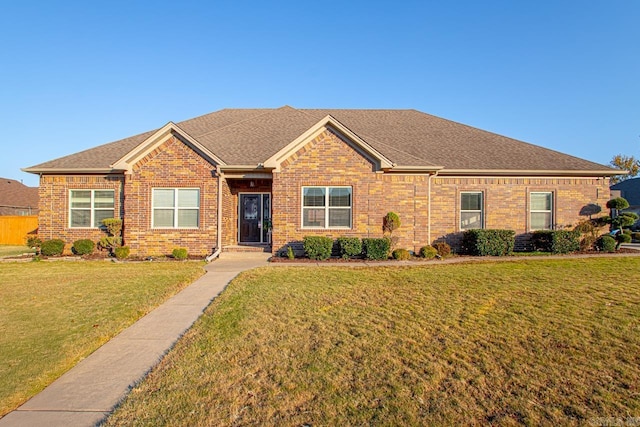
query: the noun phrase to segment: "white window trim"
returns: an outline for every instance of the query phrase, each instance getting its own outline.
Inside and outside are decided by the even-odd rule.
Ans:
[[[529,194],[529,219],[528,217],[529,225],[529,231],[550,230],[554,230],[554,222],[555,218],[554,209],[555,205],[554,200],[554,191],[531,191]],[[532,203],[531,199],[534,194],[550,194],[550,203],[551,205],[549,210],[536,210],[532,209]],[[533,228],[531,218],[533,213],[550,213],[550,229],[544,229]]]
[[[152,190],[151,213],[151,229],[163,229],[167,230],[180,229],[199,229],[200,225],[201,203],[200,199],[201,195],[201,190],[197,187],[153,187]],[[198,190],[198,207],[178,207],[178,196],[179,190]],[[180,210],[193,210],[197,209],[198,213],[197,218],[197,225],[194,227],[178,227],[178,214]],[[154,221],[155,216],[154,213],[155,209],[166,209],[164,210],[173,209],[173,220],[174,226],[169,227],[159,226],[155,226]],[[155,190],[174,190],[174,206],[168,207],[155,207]]]
[[[480,222],[481,224],[479,229],[485,229],[485,199],[483,191],[460,191],[459,196],[459,200],[460,204],[459,208],[460,216],[459,223],[459,227],[461,231],[465,231],[474,229],[476,228],[466,228],[462,227],[462,212],[479,212],[481,217]],[[462,194],[480,194],[481,199],[480,202],[480,210],[462,210]]]
[[[352,186],[347,186],[331,185],[327,186],[317,185],[306,185],[301,187],[301,220],[300,224],[302,229],[315,229],[319,230],[332,229],[337,229],[348,230],[353,228],[353,190]],[[351,203],[349,207],[340,206],[330,207],[329,204],[329,190],[333,188],[346,188],[351,190]],[[307,207],[304,206],[304,190],[308,188],[323,188],[325,191],[325,206],[319,206],[315,207],[311,206]],[[304,226],[304,215],[305,209],[319,209],[324,208],[325,227],[317,226]],[[329,210],[338,210],[340,209],[344,210],[348,210],[352,213],[349,218],[349,226],[329,226]]]
[[[115,191],[110,189],[96,189],[75,188],[69,189],[68,198],[68,227],[74,229],[93,229],[98,228],[103,224],[94,224],[95,216],[95,211],[113,211],[113,215],[115,218],[116,214]],[[90,191],[90,208],[72,208],[72,191]],[[114,205],[113,208],[94,208],[95,196],[95,191],[110,192],[113,194],[113,201]],[[72,211],[77,210],[90,211],[90,217],[91,225],[87,227],[83,226],[72,226]]]

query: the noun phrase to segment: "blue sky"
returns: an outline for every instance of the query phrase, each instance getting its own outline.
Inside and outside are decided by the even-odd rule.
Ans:
[[[291,106],[305,108],[411,108],[605,164],[617,153],[640,157],[640,0],[535,1],[328,1],[316,2],[286,1],[127,1],[104,2],[48,1],[5,2],[0,8],[4,19],[0,31],[0,121],[3,131],[0,176],[21,180],[34,187],[38,177],[19,170],[58,157],[220,109]]]

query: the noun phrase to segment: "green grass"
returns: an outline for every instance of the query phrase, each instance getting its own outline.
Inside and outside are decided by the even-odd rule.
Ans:
[[[36,251],[28,246],[10,245],[0,245],[0,258],[10,256],[17,256],[21,255],[25,253],[35,253]]]
[[[612,416],[626,418],[640,413],[640,257],[586,259],[525,259],[511,262],[368,268],[340,268],[268,267],[244,273],[232,283],[152,373],[134,389],[106,425],[390,425],[581,425],[596,417]]]
[[[7,413],[41,390],[59,376],[111,338],[203,273],[202,263],[112,263],[103,261],[83,262],[58,261],[54,262],[0,263],[0,415]]]

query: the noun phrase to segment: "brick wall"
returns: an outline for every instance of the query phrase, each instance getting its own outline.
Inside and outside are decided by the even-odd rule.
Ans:
[[[77,239],[90,239],[96,242],[107,234],[96,228],[69,228],[69,189],[109,189],[114,190],[115,204],[115,216],[121,216],[123,208],[123,188],[124,176],[117,174],[109,174],[107,175],[42,175],[40,179],[39,191],[40,209],[38,217],[38,236],[44,240],[56,238],[63,239],[69,246]]]
[[[586,177],[582,178],[541,178],[495,177],[480,178],[458,177],[432,177],[432,216],[431,223],[433,240],[444,240],[457,247],[463,234],[460,229],[460,193],[464,191],[482,191],[484,197],[485,229],[514,229],[518,236],[518,245],[521,249],[525,248],[528,241],[529,223],[529,193],[534,192],[553,192],[554,222],[556,227],[575,226],[580,220],[588,218],[580,213],[587,204],[597,204],[603,208],[602,214],[607,214],[606,203],[610,197],[608,179]]]
[[[427,237],[426,216],[428,200],[427,187],[427,177],[423,175],[386,175],[375,171],[374,164],[363,156],[334,133],[330,131],[325,131],[283,163],[280,172],[274,173],[273,186],[273,251],[277,252],[289,243],[299,241],[306,235],[322,235],[336,238],[341,236],[374,237],[382,237],[382,219],[386,213],[392,210],[399,214],[402,225],[394,234],[399,237],[399,246],[413,249],[425,244]],[[352,228],[327,230],[319,229],[303,229],[301,225],[301,186],[352,186]]]
[[[211,164],[177,138],[173,137],[143,158],[134,166],[131,174],[126,176],[124,187],[126,197],[124,201],[125,214],[124,238],[125,244],[130,246],[132,256],[165,255],[170,254],[175,247],[186,247],[190,255],[201,256],[210,255],[216,245],[217,223],[217,177],[212,176],[216,166]],[[192,229],[152,229],[152,188],[198,188],[200,192],[200,204],[199,227]]]

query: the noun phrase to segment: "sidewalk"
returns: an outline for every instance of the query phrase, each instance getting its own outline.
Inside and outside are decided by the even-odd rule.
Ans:
[[[0,419],[0,427],[45,426],[49,427],[64,426],[94,426],[106,417],[114,407],[162,358],[166,353],[200,316],[213,299],[220,294],[229,282],[242,271],[267,264],[269,253],[223,253],[219,259],[206,266],[207,273],[182,291],[105,344],[38,394],[14,411]]]

